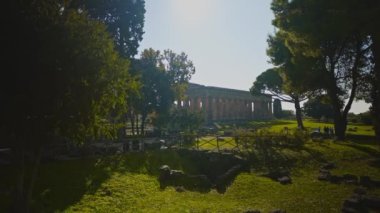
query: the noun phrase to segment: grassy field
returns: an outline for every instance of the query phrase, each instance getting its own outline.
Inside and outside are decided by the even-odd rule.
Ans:
[[[349,123],[347,127],[347,134],[358,135],[363,135],[374,136],[374,131],[372,126],[370,125],[356,124]],[[269,122],[269,126],[268,126],[271,131],[275,131],[278,132],[282,130],[286,127],[291,128],[297,128],[297,122],[294,120],[276,120],[278,121],[273,121],[273,123]],[[313,129],[320,128],[322,132],[323,131],[323,127],[334,127],[333,123],[320,122],[316,122],[309,120],[304,120],[304,124],[305,128],[309,129]]]
[[[259,160],[252,161],[251,172],[240,173],[224,194],[220,194],[213,190],[207,194],[194,191],[177,192],[172,186],[161,190],[157,180],[158,169],[161,165],[166,164],[175,169],[180,169],[190,174],[197,174],[198,170],[192,163],[173,150],[153,151],[142,153],[131,153],[120,155],[44,163],[41,167],[33,200],[33,212],[242,212],[252,209],[257,209],[264,213],[276,209],[283,209],[289,212],[340,212],[343,201],[351,195],[356,186],[345,184],[334,184],[317,180],[319,167],[322,163],[332,161],[337,164],[337,169],[331,170],[333,174],[342,175],[347,173],[359,176],[364,175],[380,180],[380,155],[379,146],[373,142],[357,142],[353,141],[337,142],[327,140],[321,143],[307,142],[302,148],[275,148],[272,158],[273,164],[290,170],[293,183],[289,185],[282,185],[262,175],[265,170]],[[8,176],[1,176],[0,188],[6,191],[11,189],[12,178]],[[6,212],[9,198],[4,192],[0,197],[0,210]],[[380,188],[369,189],[368,193],[380,196]],[[291,126],[293,122],[272,126],[274,130],[280,130],[284,125]],[[311,127],[316,124],[307,123],[304,125]],[[5,172],[11,168],[0,168]],[[367,128],[363,126],[363,132]]]

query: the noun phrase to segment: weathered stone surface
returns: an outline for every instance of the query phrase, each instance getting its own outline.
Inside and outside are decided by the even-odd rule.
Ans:
[[[319,172],[320,172],[318,178],[318,180],[323,181],[329,181],[331,176],[331,174],[329,170],[325,169],[320,169]]]
[[[168,165],[164,165],[160,167],[159,170],[160,171],[159,180],[160,182],[164,182],[168,180],[170,177],[171,170],[169,166]]]
[[[365,196],[362,200],[364,205],[368,208],[374,210],[379,210],[380,212],[380,198],[374,197]]]
[[[330,163],[326,163],[321,166],[321,169],[330,170],[336,168],[336,164],[332,162],[328,162]]]
[[[290,177],[290,172],[288,170],[280,169],[278,170],[269,172],[269,173],[263,175],[265,176],[277,181],[278,181],[279,178],[286,176]]]
[[[168,186],[184,186],[185,190],[197,191],[201,191],[203,192],[208,191],[212,188],[216,188],[218,192],[223,193],[225,192],[227,187],[232,183],[235,178],[240,172],[248,169],[248,162],[240,157],[230,153],[224,153],[194,150],[184,149],[180,149],[176,151],[183,157],[193,162],[193,166],[195,166],[200,175],[189,175],[180,170],[172,170],[168,165],[161,166],[159,178],[161,188]]]
[[[185,175],[183,171],[179,170],[171,170],[170,173],[171,178],[179,178]]]
[[[343,207],[354,208],[354,209],[359,208],[360,208],[360,200],[358,199],[352,198],[348,198],[350,199],[346,199],[343,204]]]
[[[340,212],[345,213],[359,213],[359,211],[352,208],[346,207],[342,208],[342,211]]]
[[[243,213],[262,213],[258,210],[248,210]]]
[[[270,213],[286,213],[286,211],[284,210],[279,209],[275,209],[275,210],[270,211]]]
[[[340,182],[344,179],[342,177],[334,175],[331,175],[329,179],[330,182],[336,184],[342,183]]]
[[[354,175],[350,174],[344,174],[342,178],[345,183],[350,184],[357,184],[358,182],[358,177]]]
[[[242,168],[242,166],[240,165],[236,165],[231,168],[225,173],[224,174],[217,177],[216,182],[216,188],[219,193],[223,193],[226,191],[226,187],[230,185],[233,181],[236,176],[241,172]]]
[[[183,186],[178,186],[174,188],[176,189],[175,190],[178,192],[184,192],[185,190]]]
[[[319,172],[322,173],[326,173],[330,174],[330,171],[326,169],[320,169]]]
[[[365,195],[367,193],[366,189],[362,187],[359,187],[354,189],[354,193],[360,195]]]
[[[289,176],[285,176],[278,179],[278,180],[280,183],[285,185],[286,184],[290,184],[292,181],[290,177]]]
[[[347,199],[343,202],[342,211],[343,212],[351,213],[354,212],[380,212],[380,198],[374,197],[369,196],[365,195],[365,190],[362,188],[358,188],[354,190],[355,192],[351,197]]]
[[[370,177],[368,176],[360,176],[359,180],[359,184],[363,186],[370,187],[372,185],[372,181]]]
[[[273,118],[272,111],[272,104],[271,106],[272,99],[270,95],[260,95],[254,96],[248,91],[247,91],[216,87],[212,87],[190,83],[186,95],[186,100],[182,100],[183,104],[176,105],[177,107],[190,109],[192,111],[203,111],[205,121],[211,123],[212,121],[225,120],[263,119],[269,119]],[[252,110],[252,103],[255,107],[255,111]]]

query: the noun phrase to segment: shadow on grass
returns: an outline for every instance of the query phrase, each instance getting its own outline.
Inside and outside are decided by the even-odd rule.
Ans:
[[[196,175],[199,174],[205,174],[213,182],[217,182],[217,177],[225,172],[230,168],[229,161],[218,163],[204,157],[199,158],[199,160],[195,160],[191,157],[187,157],[183,152],[171,150],[164,150],[160,151],[152,151],[137,153],[131,153],[120,155],[87,158],[83,159],[52,162],[42,164],[41,166],[34,193],[32,208],[33,212],[60,212],[79,202],[85,194],[93,194],[97,192],[101,185],[116,173],[124,173],[147,174],[153,176],[158,177],[160,173],[159,166],[167,165],[176,170],[181,170],[186,174]],[[205,165],[205,161],[212,162],[212,169]],[[224,168],[221,164],[225,164]]]
[[[373,145],[377,144],[375,143],[376,139],[375,136],[367,135],[359,135],[347,134],[346,137],[346,139],[351,140],[358,144]],[[378,145],[380,144],[378,143],[377,143]]]
[[[312,162],[318,164],[327,162],[322,151],[312,149],[305,146],[298,146],[300,147],[282,148],[284,147],[278,148],[269,147],[265,150],[257,150],[249,155],[249,157],[251,164],[255,170],[268,172],[271,173],[278,171],[289,171],[296,167],[308,165]]]
[[[380,158],[375,159],[371,160],[368,162],[368,165],[373,167],[378,168],[380,169]]]
[[[52,162],[42,164],[39,173],[34,192],[32,208],[34,212],[58,212],[63,211],[74,204],[80,201],[84,194],[94,194],[104,182],[108,179],[115,173],[127,173],[145,174],[157,176],[159,173],[159,167],[163,164],[169,165],[173,168],[182,170],[190,173],[195,172],[196,168],[192,167],[190,162],[180,157],[177,152],[166,150],[168,151],[156,151],[140,153],[131,153],[122,155],[94,157],[83,159]]]
[[[349,147],[351,147],[360,151],[366,153],[371,156],[377,158],[379,158],[380,156],[380,151],[377,150],[373,148],[367,146],[363,146],[359,144],[349,143],[344,143],[346,144],[341,144]]]

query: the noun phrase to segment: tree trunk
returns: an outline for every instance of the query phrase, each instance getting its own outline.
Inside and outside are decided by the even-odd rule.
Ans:
[[[337,140],[344,140],[345,138],[345,134],[347,126],[347,117],[342,116],[342,115],[339,110],[339,113],[336,113],[334,117],[334,124],[335,134],[337,138]]]
[[[12,150],[13,154],[12,154],[14,159],[13,160],[14,167],[16,171],[15,177],[16,181],[16,185],[13,193],[13,197],[11,209],[11,212],[27,212],[28,210],[28,206],[26,201],[25,200],[25,175],[26,177],[25,170],[25,152],[24,147],[20,147],[22,148],[13,148]]]
[[[26,194],[26,200],[28,203],[28,207],[29,205],[29,204],[32,199],[33,192],[37,176],[40,164],[40,162],[42,151],[42,146],[38,146],[40,147],[36,147],[36,149],[33,154],[34,159],[31,159],[31,163],[30,168],[31,166],[31,171],[28,188]]]
[[[304,127],[302,119],[302,113],[300,105],[299,97],[297,95],[294,99],[294,103],[295,107],[296,115],[297,124],[299,129],[304,129]]]
[[[30,150],[29,151],[22,147],[14,148],[14,166],[17,171],[16,176],[16,185],[14,193],[14,197],[12,203],[11,211],[17,213],[21,212],[26,213],[30,212],[30,206],[32,198],[34,186],[35,184],[38,172],[42,150],[41,146],[37,145],[34,151]],[[28,152],[30,154],[28,159],[26,155]]]
[[[347,126],[347,117],[350,110],[353,102],[355,98],[358,84],[359,73],[358,72],[360,60],[362,56],[361,50],[362,44],[359,38],[357,41],[356,48],[355,60],[353,66],[350,71],[352,78],[352,86],[347,103],[344,107],[340,101],[338,96],[339,90],[337,84],[337,80],[334,73],[334,64],[331,64],[330,72],[331,76],[331,81],[328,90],[328,94],[331,100],[334,111],[334,122],[335,134],[338,140],[345,140],[345,134]]]
[[[374,128],[375,129],[376,141],[380,142],[380,35],[379,33],[375,33],[373,37],[373,51],[375,64],[374,73],[374,78],[372,84],[372,89],[371,93],[372,103],[371,112],[373,116]]]

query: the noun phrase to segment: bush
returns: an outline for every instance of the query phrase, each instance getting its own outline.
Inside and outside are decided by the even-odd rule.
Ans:
[[[261,129],[253,132],[241,130],[235,132],[235,140],[245,151],[252,152],[253,150],[262,151],[271,147],[299,147],[304,145],[307,140],[311,139],[307,131],[297,129],[292,131],[283,131],[279,133],[271,132],[266,129]]]

